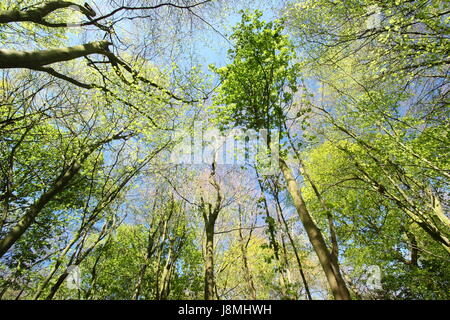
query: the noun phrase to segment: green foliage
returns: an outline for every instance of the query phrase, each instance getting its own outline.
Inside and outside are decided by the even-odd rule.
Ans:
[[[394,201],[387,199],[376,190],[367,187],[367,183],[361,178],[361,174],[354,165],[355,158],[364,159],[364,150],[355,144],[341,143],[337,145],[326,142],[307,153],[307,168],[333,215],[343,257],[343,268],[357,282],[370,265],[380,266],[382,275],[382,290],[375,292],[365,289],[363,283],[360,289],[370,298],[374,297],[392,299],[448,299],[448,291],[445,287],[448,281],[447,253],[410,219]],[[320,224],[326,229],[326,213],[308,185],[303,192],[311,210],[315,212]],[[380,177],[382,173],[367,162],[363,164],[367,171],[375,170],[374,175]],[[416,264],[411,264],[411,253],[418,248],[418,259]],[[345,144],[347,150],[353,150],[350,154],[338,148]],[[414,235],[414,243],[407,234]]]
[[[272,22],[261,21],[262,13],[257,11],[253,14],[242,12],[242,21],[234,29],[231,38],[234,42],[234,48],[229,50],[228,55],[232,62],[226,66],[219,68],[212,66],[212,70],[218,74],[221,81],[221,85],[216,101],[217,106],[215,110],[219,124],[224,128],[235,125],[251,129],[280,129],[284,114],[283,106],[291,102],[293,95],[297,90],[298,65],[294,63],[295,57],[295,52],[287,36],[283,34],[283,23],[280,19]]]

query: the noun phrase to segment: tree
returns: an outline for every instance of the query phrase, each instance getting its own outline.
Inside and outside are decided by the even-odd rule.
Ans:
[[[393,201],[432,238],[439,243],[449,252],[448,230],[450,221],[445,214],[445,188],[442,182],[449,180],[447,157],[435,150],[448,150],[446,143],[440,136],[448,134],[448,127],[444,119],[448,118],[448,112],[443,109],[448,91],[442,89],[448,81],[445,70],[446,58],[445,53],[448,40],[440,35],[448,28],[444,22],[447,6],[440,1],[376,2],[366,1],[356,4],[352,1],[343,1],[329,13],[323,8],[329,8],[329,3],[308,1],[292,6],[287,13],[289,24],[302,33],[294,33],[300,44],[306,48],[312,60],[306,59],[305,65],[311,74],[323,84],[321,101],[312,105],[331,127],[327,127],[326,140],[335,140],[343,138],[356,143],[364,150],[364,160],[358,156],[352,158],[367,183],[385,197]],[[374,25],[367,22],[374,17],[379,21]],[[319,37],[324,40],[318,45],[316,41]],[[368,164],[375,170],[364,168]],[[343,133],[335,136],[334,130]]]
[[[285,112],[282,108],[291,102],[293,93],[297,88],[297,77],[298,65],[292,65],[292,61],[295,56],[291,45],[287,37],[282,35],[282,25],[280,21],[265,23],[259,20],[261,13],[253,15],[243,13],[241,23],[236,27],[232,37],[235,41],[237,47],[229,52],[233,62],[229,65],[221,69],[216,69],[222,80],[218,101],[225,105],[218,108],[218,112],[226,125],[231,122],[237,125],[244,125],[248,128],[273,130],[278,129],[283,136],[283,124],[285,120]],[[350,299],[350,295],[340,273],[338,265],[334,263],[321,232],[311,217],[303,199],[299,188],[291,170],[287,164],[283,154],[280,158],[280,168],[286,181],[286,186],[293,200],[301,220],[327,277],[331,289],[336,299]],[[272,143],[268,141],[269,149]],[[249,79],[253,80],[249,84]]]

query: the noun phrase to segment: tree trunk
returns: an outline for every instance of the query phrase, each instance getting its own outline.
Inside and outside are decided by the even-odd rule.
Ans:
[[[205,243],[205,277],[204,300],[214,300],[215,296],[214,291],[215,286],[214,271],[214,229],[215,219],[209,219],[205,223],[206,238]]]
[[[239,219],[240,227],[238,232],[239,236],[239,244],[243,260],[244,276],[245,277],[251,299],[256,300],[257,298],[256,290],[251,270],[248,262],[247,251],[247,247],[249,240],[250,242],[251,233],[247,241],[244,238],[242,231],[243,226],[242,223],[242,219],[241,208],[240,204],[238,208],[239,212]]]
[[[336,300],[350,300],[351,298],[345,283],[340,273],[335,273],[333,266],[333,259],[328,249],[320,229],[315,224],[307,209],[296,181],[290,169],[284,160],[280,158],[280,167],[286,181],[288,190],[292,198],[297,211],[311,243],[318,257],[320,263],[325,273],[329,285]]]
[[[287,234],[294,252],[299,269],[303,284],[305,288],[306,294],[309,300],[312,300],[312,297],[310,291],[303,268],[298,251],[293,238],[291,234],[290,233],[288,225],[283,213],[279,199],[278,194],[276,194],[275,197],[276,202],[281,219],[285,227],[286,234]]]
[[[286,284],[287,282],[285,278],[285,269],[279,255],[279,246],[277,241],[275,232],[274,219],[270,215],[268,203],[265,194],[265,190],[263,185],[257,168],[255,166],[255,170],[257,177],[257,179],[260,189],[264,206],[268,226],[270,245],[274,252],[274,256],[277,263],[279,276],[280,288],[286,289]],[[283,292],[283,295],[287,296],[287,292]]]
[[[169,293],[170,289],[169,287],[170,281],[170,277],[172,272],[173,260],[173,247],[174,246],[170,245],[169,250],[164,268],[161,277],[161,279],[159,287],[159,296],[160,300],[167,300],[168,298]]]

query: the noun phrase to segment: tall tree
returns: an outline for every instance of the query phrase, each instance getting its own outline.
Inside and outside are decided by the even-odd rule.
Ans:
[[[232,64],[216,70],[222,79],[218,101],[224,105],[217,110],[225,126],[229,124],[241,125],[251,129],[267,129],[268,131],[279,130],[283,137],[282,125],[286,116],[284,108],[292,102],[293,94],[297,89],[298,66],[293,63],[294,51],[287,37],[282,34],[283,27],[280,21],[266,23],[260,20],[261,13],[257,12],[253,15],[243,13],[241,23],[235,28],[232,37],[236,46],[230,53]],[[290,193],[301,220],[324,271],[333,294],[336,299],[350,299],[350,295],[337,265],[333,263],[333,259],[320,230],[312,218],[303,199],[300,189],[286,161],[286,150],[284,150],[279,160],[280,167],[285,179],[287,189]],[[269,150],[273,143],[280,142],[267,140]]]

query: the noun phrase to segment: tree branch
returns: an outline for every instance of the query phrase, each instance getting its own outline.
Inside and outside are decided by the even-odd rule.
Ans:
[[[101,41],[97,41],[71,47],[44,50],[30,51],[21,51],[6,49],[0,49],[0,68],[24,68],[35,69],[40,67],[58,62],[69,61],[77,58],[94,54],[99,54],[106,55],[110,53],[108,46],[112,44],[107,41],[103,40]]]
[[[48,26],[66,26],[68,25],[63,23],[59,24],[55,24],[55,25],[44,20],[46,16],[57,10],[66,8],[71,7],[83,13],[86,17],[90,18],[96,16],[96,12],[87,4],[83,6],[73,2],[67,1],[52,1],[46,3],[39,7],[32,9],[24,11],[17,9],[4,11],[0,11],[0,23],[23,22],[32,22]]]

